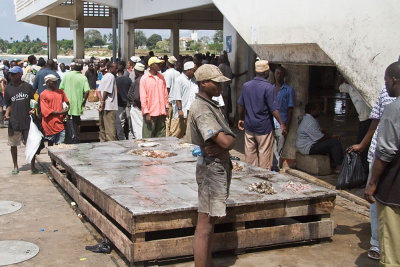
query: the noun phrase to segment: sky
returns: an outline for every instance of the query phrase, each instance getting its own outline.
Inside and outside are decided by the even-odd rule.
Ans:
[[[38,38],[47,43],[47,31],[46,27],[16,21],[15,13],[14,0],[1,0],[0,20],[2,21],[0,29],[0,39],[11,41],[11,40],[21,40],[27,35],[29,35],[30,39],[34,39]],[[73,40],[73,31],[68,28],[57,28],[57,40],[66,39]],[[155,29],[153,30],[143,30],[146,36],[148,37],[155,33],[159,34],[164,38],[170,38],[170,30],[159,30]],[[198,37],[200,38],[203,36],[208,36],[212,37],[215,31],[209,31],[203,30],[198,32]],[[180,30],[180,37],[185,37],[190,36],[190,30]],[[100,29],[101,35],[107,34],[113,31],[110,29]]]

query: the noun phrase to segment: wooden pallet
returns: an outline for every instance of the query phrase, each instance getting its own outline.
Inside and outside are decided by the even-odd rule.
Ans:
[[[195,163],[191,160],[190,149],[182,149],[182,154],[174,159],[159,159],[155,160],[125,153],[127,148],[136,147],[132,141],[83,144],[64,150],[50,148],[49,152],[53,165],[50,169],[52,175],[59,184],[75,201],[80,209],[114,244],[130,263],[192,255],[193,235],[197,220],[197,187],[193,172]],[[230,196],[227,202],[227,216],[218,220],[213,245],[213,251],[234,250],[327,238],[333,236],[333,221],[329,218],[334,208],[335,192],[315,186],[306,192],[291,196],[291,192],[283,192],[270,196],[246,191],[245,187],[251,181],[257,181],[264,177],[269,179],[278,188],[287,181],[301,181],[296,178],[268,172],[264,170],[244,165],[244,171],[233,174]],[[171,138],[157,142],[166,142],[164,149],[168,151],[168,144],[176,145],[178,141]],[[103,150],[112,155],[107,162],[99,152]],[[64,174],[56,167],[57,163],[65,170]],[[101,164],[110,167],[102,173]],[[115,162],[123,162],[125,168],[119,167]],[[179,188],[175,192],[169,185]]]

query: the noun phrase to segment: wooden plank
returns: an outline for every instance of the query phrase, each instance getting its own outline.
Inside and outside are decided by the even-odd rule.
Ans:
[[[213,235],[213,251],[218,251],[248,248],[288,243],[312,240],[331,237],[333,234],[333,223],[330,219],[324,221],[277,226],[273,227],[257,228],[242,230],[235,232],[218,233]],[[166,258],[182,256],[193,255],[193,250],[192,246],[193,240],[193,236],[188,237],[176,238],[134,243],[134,261],[142,261]]]
[[[218,220],[218,223],[229,223],[249,221],[268,219],[313,215],[327,215],[328,218],[334,209],[335,197],[329,197],[325,198],[291,202],[292,201],[284,201],[275,203],[259,205],[249,205],[237,207],[227,207],[227,216]],[[186,211],[167,214],[151,214],[143,216],[136,216],[132,227],[135,233],[144,232],[193,227],[197,224],[197,211]]]
[[[133,261],[133,242],[122,232],[114,225],[103,215],[97,210],[86,200],[81,196],[79,190],[60,172],[53,166],[50,166],[50,171],[52,175],[59,185],[71,196],[77,204],[79,208],[91,221],[96,227],[100,229],[104,235],[108,237],[113,243],[129,261]]]
[[[78,175],[77,174],[78,179],[77,180],[77,187],[81,192],[95,203],[98,207],[104,211],[110,216],[127,231],[130,233],[134,232],[132,228],[133,222],[133,217],[132,213],[114,201],[112,198],[105,194],[99,189],[95,187],[89,182]]]

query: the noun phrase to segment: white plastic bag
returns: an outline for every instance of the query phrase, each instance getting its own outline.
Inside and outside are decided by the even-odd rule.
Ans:
[[[31,119],[30,126],[28,136],[26,144],[25,154],[26,158],[26,163],[30,163],[33,158],[35,155],[40,145],[43,135],[34,122],[32,117],[31,115]]]

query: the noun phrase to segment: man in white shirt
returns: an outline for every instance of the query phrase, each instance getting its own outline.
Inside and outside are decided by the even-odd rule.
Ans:
[[[198,92],[198,86],[196,81],[194,77],[195,65],[193,61],[189,61],[184,64],[184,70],[182,74],[176,78],[174,85],[171,90],[170,93],[172,101],[175,101],[176,105],[173,109],[173,113],[174,119],[178,121],[172,126],[171,124],[171,136],[182,138],[186,133],[187,118],[190,106],[192,103],[191,97],[193,94],[193,92]]]
[[[169,96],[168,98],[169,102],[169,107],[167,116],[166,121],[166,136],[171,136],[171,131],[170,131],[173,120],[173,110],[175,107],[175,101],[172,100],[170,92],[173,86],[176,79],[180,74],[180,72],[175,69],[175,64],[177,60],[174,56],[170,56],[172,57],[169,57],[166,63],[167,69],[163,74],[166,84],[167,89]]]
[[[305,108],[305,114],[299,126],[297,131],[296,144],[297,150],[301,153],[306,155],[319,154],[325,154],[329,153],[335,165],[335,173],[340,173],[342,161],[343,161],[343,151],[340,143],[338,140],[339,136],[327,134],[323,133],[317,120],[315,119],[321,114],[322,110],[321,105],[317,103],[308,103]]]
[[[115,76],[117,72],[118,68],[117,62],[112,63],[110,62],[107,67],[108,71],[103,77],[100,82],[98,89],[100,94],[99,117],[99,121],[100,135],[99,133],[100,142],[111,141],[117,140],[116,131],[116,113],[118,109],[117,93],[116,90],[117,89]]]

